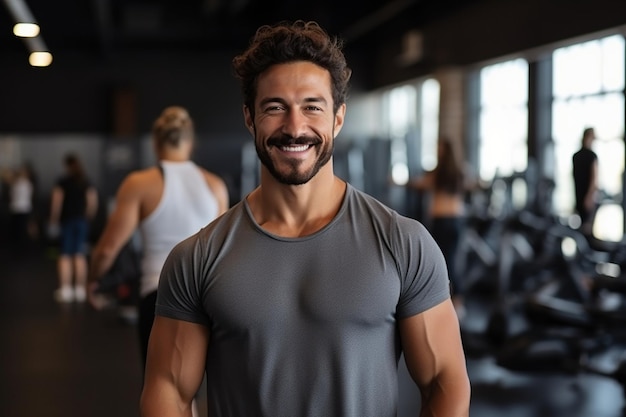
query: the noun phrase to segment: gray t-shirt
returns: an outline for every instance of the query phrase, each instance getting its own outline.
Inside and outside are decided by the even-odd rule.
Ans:
[[[342,207],[332,222],[314,234],[299,238],[283,238],[264,231],[254,220],[246,201],[242,200],[223,216],[175,247],[168,258],[161,274],[156,311],[156,315],[203,324],[211,331],[206,366],[210,417],[395,417],[398,402],[397,367],[401,352],[396,320],[423,312],[449,298],[449,284],[443,255],[427,230],[417,221],[400,215],[371,197],[348,185]]]

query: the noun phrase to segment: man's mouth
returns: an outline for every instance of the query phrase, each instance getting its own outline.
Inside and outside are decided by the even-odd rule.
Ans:
[[[305,144],[307,145],[298,145],[280,146],[281,151],[288,152],[303,152],[309,149],[312,145]]]

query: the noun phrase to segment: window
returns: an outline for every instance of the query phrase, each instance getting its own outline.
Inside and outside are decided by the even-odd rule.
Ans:
[[[414,157],[409,149],[418,149],[420,170],[430,170],[436,165],[436,152],[439,129],[439,83],[433,79],[428,79],[421,83],[403,85],[390,90],[385,95],[389,137],[391,141],[391,157],[392,177],[395,184],[406,184],[410,175],[408,158]],[[417,141],[417,143],[408,143],[411,141]]]
[[[388,111],[387,116],[389,135],[391,142],[391,174],[395,183],[404,184],[408,181],[409,174],[407,156],[408,153],[405,139],[407,134],[415,124],[417,115],[416,108],[416,88],[412,85],[406,85],[390,90],[387,96],[387,107]]]
[[[526,170],[528,163],[528,155],[527,144],[528,130],[527,126],[528,118],[528,63],[522,59],[518,59],[484,67],[480,73],[480,100],[478,169],[481,180],[491,181],[496,177],[509,176],[517,172],[522,172]]]
[[[554,142],[555,174],[555,187],[553,202],[556,214],[566,218],[574,212],[574,189],[572,175],[572,155],[580,148],[582,133],[585,127],[594,127],[597,138],[594,144],[594,151],[598,154],[599,168],[599,186],[604,196],[602,207],[597,216],[593,231],[597,238],[607,240],[620,240],[623,234],[623,211],[621,207],[622,177],[624,169],[624,84],[625,74],[624,70],[625,52],[624,36],[615,35],[558,49],[553,52],[553,119],[552,134]]]
[[[434,169],[437,163],[437,147],[439,127],[439,107],[440,87],[438,82],[432,78],[424,82],[422,86],[420,105],[421,113],[420,111],[421,146],[420,159],[421,165],[424,170],[430,170]]]

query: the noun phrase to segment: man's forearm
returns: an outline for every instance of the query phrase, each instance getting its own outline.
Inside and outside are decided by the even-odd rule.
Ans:
[[[182,404],[177,401],[167,400],[168,395],[163,395],[162,391],[159,395],[151,395],[144,390],[141,396],[140,405],[140,417],[161,417],[165,416],[170,417],[192,417],[193,402],[186,404]]]
[[[469,417],[470,393],[471,391],[469,383],[466,379],[461,378],[460,382],[446,383],[448,384],[436,383],[427,389],[422,391],[422,402],[421,411],[419,417]]]

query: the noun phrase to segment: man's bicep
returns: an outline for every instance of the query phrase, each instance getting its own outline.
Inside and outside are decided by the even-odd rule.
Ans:
[[[420,388],[425,388],[450,368],[465,367],[464,355],[461,343],[459,326],[457,317],[452,302],[448,299],[434,307],[419,314],[399,320],[399,325],[403,352],[409,373]]]
[[[196,393],[202,381],[205,367],[205,361],[209,338],[209,332],[206,326],[199,324],[156,315],[150,336],[146,368],[146,381],[167,381],[180,392],[183,401],[190,401]]]

